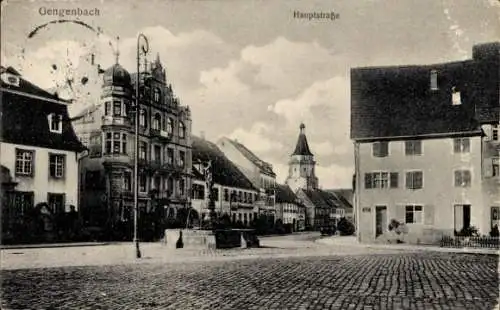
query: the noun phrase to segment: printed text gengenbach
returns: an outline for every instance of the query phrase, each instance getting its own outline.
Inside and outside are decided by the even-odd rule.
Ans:
[[[90,9],[74,8],[70,9],[60,9],[54,8],[40,7],[39,10],[39,14],[43,16],[47,15],[48,16],[57,16],[61,18],[63,18],[69,16],[98,16],[100,15],[100,11],[96,8]]]

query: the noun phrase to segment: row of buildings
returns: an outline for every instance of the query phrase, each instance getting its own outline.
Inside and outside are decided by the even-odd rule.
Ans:
[[[63,219],[64,214],[77,210],[86,227],[105,227],[113,229],[130,226],[133,221],[134,194],[135,122],[138,116],[138,200],[139,218],[161,217],[167,222],[176,218],[180,210],[192,207],[203,220],[208,213],[208,192],[202,166],[211,163],[216,211],[220,215],[227,214],[232,221],[247,225],[263,215],[273,224],[279,219],[285,224],[290,224],[294,230],[319,229],[346,215],[352,217],[352,192],[319,189],[314,169],[315,161],[307,142],[305,127],[302,123],[296,148],[290,158],[289,175],[285,184],[277,184],[272,165],[264,161],[238,141],[226,138],[213,142],[192,135],[191,111],[188,106],[182,105],[166,78],[166,73],[158,56],[142,72],[130,74],[118,62],[103,72],[100,96],[95,102],[75,117],[68,116],[68,105],[74,104],[36,86],[25,79],[12,67],[2,68],[1,77],[2,105],[2,215],[4,236],[35,230],[28,225],[37,226],[38,231],[50,230],[55,218]],[[139,107],[135,106],[135,86],[138,81]]]
[[[389,222],[393,220],[406,224],[410,242],[434,243],[444,235],[452,236],[456,232],[477,228],[480,234],[486,235],[500,224],[500,174],[499,170],[500,144],[499,134],[500,110],[500,42],[477,45],[473,47],[471,60],[429,65],[411,66],[356,68],[351,70],[351,137],[354,142],[355,156],[355,210],[359,241],[371,242],[386,235]]]

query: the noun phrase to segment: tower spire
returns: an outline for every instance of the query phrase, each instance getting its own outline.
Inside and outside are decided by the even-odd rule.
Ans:
[[[300,131],[295,150],[293,154],[291,155],[302,155],[311,156],[313,155],[310,150],[308,144],[307,139],[305,133],[305,127],[304,123],[301,123],[299,127]]]

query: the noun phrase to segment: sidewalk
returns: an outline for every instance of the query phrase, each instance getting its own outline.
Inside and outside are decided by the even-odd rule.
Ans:
[[[446,248],[437,246],[429,245],[396,244],[363,244],[358,242],[355,236],[334,236],[330,237],[324,237],[316,240],[315,242],[321,244],[332,246],[359,247],[371,249],[387,249],[398,250],[421,251],[441,252],[450,253],[480,254],[500,255],[498,250],[491,248]]]
[[[103,242],[74,242],[72,243],[58,243],[36,244],[29,244],[7,245],[0,245],[0,250],[15,249],[20,249],[41,248],[49,248],[70,247],[75,247],[96,246],[105,245],[109,243]]]

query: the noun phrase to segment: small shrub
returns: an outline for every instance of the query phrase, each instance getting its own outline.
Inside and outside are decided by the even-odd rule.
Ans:
[[[355,231],[355,227],[354,224],[349,221],[345,218],[341,218],[337,224],[337,229],[340,233],[340,234],[344,236],[349,235],[353,235]]]
[[[476,227],[472,226],[468,227],[464,227],[461,231],[457,233],[457,236],[470,237],[478,237],[479,235],[478,229]]]

